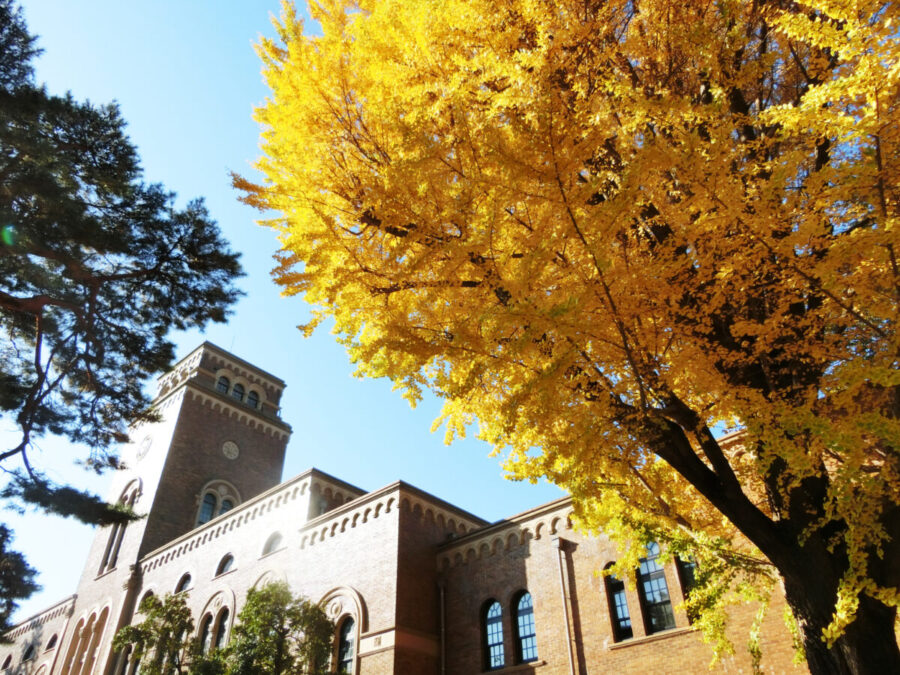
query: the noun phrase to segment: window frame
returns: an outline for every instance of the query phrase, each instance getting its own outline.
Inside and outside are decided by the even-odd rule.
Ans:
[[[524,589],[513,596],[513,602],[511,606],[511,616],[515,617],[514,627],[516,660],[517,664],[533,663],[539,659],[536,636],[536,626],[533,595],[526,589]],[[523,611],[522,604],[527,598],[528,606]],[[523,617],[530,617],[524,627],[523,625]],[[530,628],[530,634],[524,631]]]
[[[234,485],[224,479],[214,479],[205,484],[200,492],[201,496],[194,523],[194,528],[205,525],[235,508],[241,504],[240,495]],[[204,515],[209,512],[209,518],[204,520]]]
[[[212,649],[218,650],[227,646],[229,634],[229,625],[230,611],[228,607],[223,607],[219,612],[215,619],[213,626],[214,633],[211,639]]]
[[[651,542],[646,545],[646,556],[641,558],[639,567],[636,574],[638,590],[646,635],[651,635],[676,628],[676,624],[664,566],[659,563],[660,549],[656,542]],[[658,625],[658,620],[662,614],[665,620],[662,626]]]
[[[177,594],[185,592],[191,589],[192,576],[189,572],[185,572],[179,579],[174,591],[174,594]]]
[[[267,538],[264,544],[260,558],[274,553],[282,549],[284,539],[280,532],[281,531],[275,531]]]
[[[247,406],[253,409],[259,409],[261,401],[260,393],[253,389],[250,389],[246,397],[246,402]]]
[[[234,556],[230,553],[226,553],[220,560],[216,568],[215,577],[218,577],[229,572],[233,569],[235,560]]]
[[[481,618],[483,649],[483,666],[485,671],[499,670],[506,666],[506,660],[503,625],[503,608],[501,603],[494,598],[490,598],[482,605]]]
[[[216,384],[216,391],[225,395],[228,395],[231,389],[231,381],[226,375],[222,375],[217,378]]]
[[[356,671],[356,663],[358,646],[357,643],[357,623],[355,617],[351,615],[345,615],[337,624],[336,629],[335,652],[335,673],[341,675],[353,675]],[[350,650],[348,655],[342,656],[345,647]],[[346,662],[349,666],[349,670],[345,670],[341,669]]]
[[[241,403],[245,402],[246,394],[246,389],[243,384],[239,382],[235,382],[231,388],[230,394],[231,398]]]
[[[634,638],[633,622],[630,614],[624,582],[612,573],[604,578],[614,642],[620,642]],[[615,562],[609,562],[604,569],[608,569],[613,566]],[[624,609],[624,616],[620,610]]]

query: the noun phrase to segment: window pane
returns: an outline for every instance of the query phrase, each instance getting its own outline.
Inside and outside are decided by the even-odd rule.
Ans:
[[[216,576],[223,574],[231,569],[233,565],[234,559],[232,555],[228,554],[229,555],[224,556],[220,562],[216,572]]]
[[[182,592],[186,590],[190,587],[191,579],[190,574],[185,574],[179,582],[175,592],[177,593]]]
[[[222,500],[221,506],[219,510],[219,515],[223,514],[233,508],[234,505],[232,500],[227,498]]]
[[[211,520],[215,512],[217,500],[216,496],[211,493],[207,493],[204,497],[201,506],[197,521],[198,525],[203,524]]]
[[[533,604],[531,594],[526,592],[522,596],[517,605],[517,623],[519,658],[520,662],[529,662],[537,660],[536,630],[535,626]]]
[[[633,637],[633,631],[627,601],[624,584],[622,581],[613,576],[609,576],[606,580],[607,591],[611,608],[613,615],[613,622],[614,640],[619,641]]]
[[[666,580],[663,568],[658,563],[659,548],[656,543],[652,543],[647,546],[648,557],[641,559],[638,575],[638,589],[641,596],[647,633],[650,634],[675,627],[674,615],[672,609]]]
[[[208,653],[211,645],[211,632],[213,616],[208,614],[203,621],[199,642],[200,644],[201,652],[204,654]]]
[[[216,649],[220,649],[224,647],[226,643],[229,613],[227,608],[220,613],[218,622],[217,623],[215,639],[215,645]]]
[[[258,408],[259,404],[259,399],[260,401],[259,394],[255,391],[251,390],[247,397],[247,403],[250,407],[254,408]]]
[[[218,379],[217,386],[217,390],[222,393],[227,394],[230,386],[230,380],[226,377],[223,376]]]
[[[487,610],[485,624],[487,652],[487,667],[490,669],[502,668],[505,664],[503,645],[502,608],[499,602],[493,602]]]
[[[262,555],[266,555],[276,550],[281,546],[282,540],[280,533],[273,533],[269,538],[265,544]]]
[[[347,618],[341,625],[339,636],[338,659],[338,667],[337,672],[349,674],[353,672],[353,668],[355,652],[354,644],[355,636],[355,621],[351,618]]]
[[[244,387],[240,384],[235,384],[232,389],[232,397],[239,401],[243,401],[244,397],[245,391]]]

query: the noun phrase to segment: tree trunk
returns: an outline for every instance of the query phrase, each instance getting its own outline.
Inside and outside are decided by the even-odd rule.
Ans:
[[[836,599],[837,577],[829,571],[831,561],[817,561],[818,556],[813,556],[783,575],[786,598],[797,620],[808,666],[812,675],[884,675],[888,673],[900,673],[900,656],[895,629],[896,610],[866,596],[861,597],[856,618],[830,649],[822,639],[822,632],[831,621]]]

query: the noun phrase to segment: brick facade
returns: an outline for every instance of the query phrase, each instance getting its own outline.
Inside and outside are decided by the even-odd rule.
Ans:
[[[279,418],[278,406],[284,382],[206,342],[161,379],[156,402],[162,421],[133,431],[134,440],[122,453],[128,469],[115,476],[110,499],[135,498],[135,510],[149,515],[119,531],[107,527],[98,532],[75,595],[17,626],[8,636],[14,642],[0,648],[0,672],[42,675],[131,674],[128,655],[111,652],[114,631],[133,620],[139,600],[148,592],[169,593],[187,578],[187,597],[199,632],[206,618],[222,619],[229,632],[250,588],[274,579],[286,580],[293,590],[321,603],[337,625],[353,620],[355,675],[465,675],[486,672],[485,611],[489,601],[501,606],[503,666],[491,672],[567,675],[590,673],[690,673],[706,671],[712,653],[691,630],[686,614],[674,608],[675,628],[647,636],[637,590],[626,590],[634,637],[615,642],[607,587],[599,571],[615,557],[615,547],[604,537],[586,537],[570,529],[568,500],[563,498],[494,525],[401,481],[369,493],[314,469],[279,484],[290,427]],[[770,673],[806,672],[792,664],[791,640],[781,621],[781,605],[773,603],[763,628],[763,670]],[[737,653],[716,665],[714,672],[751,673],[750,657],[742,647],[757,608],[742,605],[735,610],[731,628]],[[537,659],[517,664],[516,603],[526,590],[532,599]],[[233,508],[196,526],[207,492],[219,507],[228,498],[238,502]],[[673,566],[666,566],[664,578],[675,607],[682,596],[681,582]],[[222,377],[245,388],[243,402],[216,386]],[[252,389],[260,397],[259,405],[249,406],[245,395]],[[231,568],[221,572],[223,561],[230,556]]]

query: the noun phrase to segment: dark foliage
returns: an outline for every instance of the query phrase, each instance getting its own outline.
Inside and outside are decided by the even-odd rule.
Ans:
[[[9,621],[12,614],[17,607],[17,600],[26,598],[39,589],[34,580],[37,571],[28,565],[23,555],[9,549],[12,539],[12,532],[0,523],[0,643],[7,630],[11,627]]]
[[[166,337],[170,330],[204,326],[209,321],[225,321],[229,307],[240,294],[232,283],[241,273],[237,254],[232,253],[200,200],[190,201],[184,210],[174,207],[174,196],[161,186],[143,184],[137,153],[123,131],[125,124],[115,105],[96,105],[50,94],[34,85],[30,60],[37,52],[20,14],[10,0],[0,0],[0,326],[0,411],[15,420],[21,434],[18,444],[0,453],[0,468],[19,472],[4,496],[21,498],[44,509],[96,523],[109,522],[111,515],[69,489],[52,486],[32,468],[27,454],[34,438],[47,434],[60,435],[91,448],[85,464],[97,471],[116,466],[115,444],[126,440],[129,425],[154,419],[142,383],[171,365],[175,347]]]

